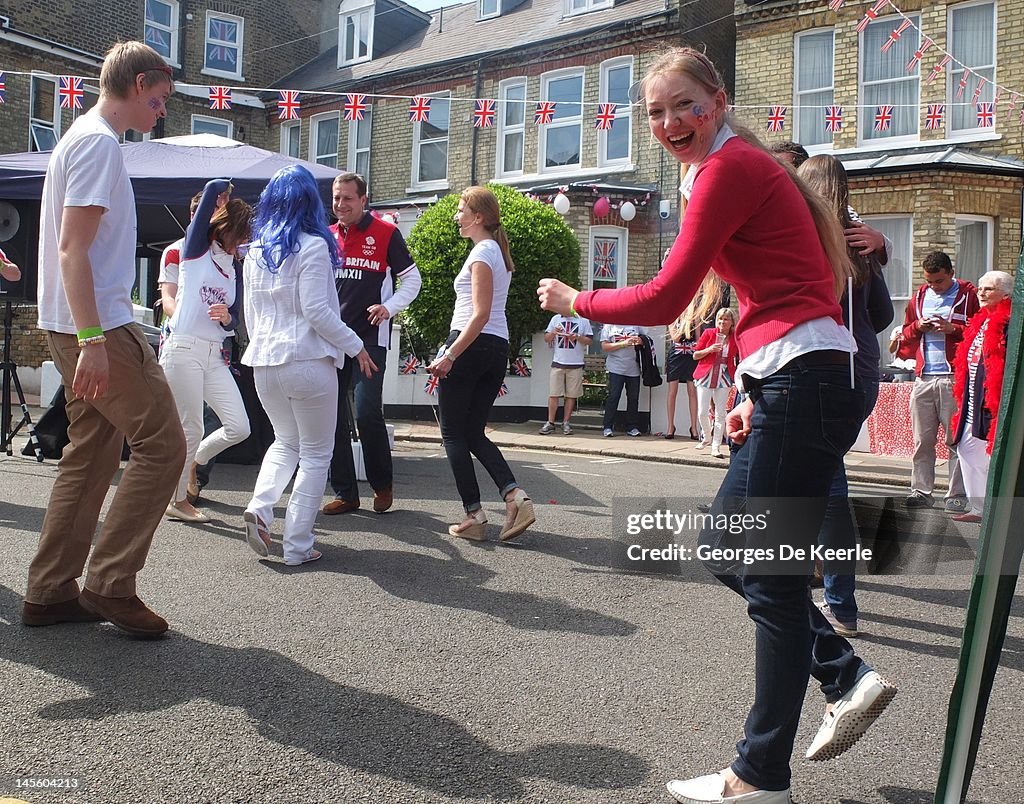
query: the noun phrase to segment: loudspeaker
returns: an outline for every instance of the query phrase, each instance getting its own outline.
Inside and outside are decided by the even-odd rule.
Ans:
[[[0,200],[0,247],[6,254],[9,260],[18,265],[22,275],[20,281],[12,282],[0,278],[0,299],[36,301],[39,222],[40,202],[29,200],[8,201]]]

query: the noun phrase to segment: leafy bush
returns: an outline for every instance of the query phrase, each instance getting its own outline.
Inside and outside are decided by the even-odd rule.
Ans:
[[[492,184],[487,186],[499,199],[502,223],[509,237],[511,253],[516,266],[509,292],[506,311],[510,334],[510,359],[516,359],[533,334],[546,328],[551,314],[541,309],[536,296],[536,287],[541,278],[552,277],[573,285],[578,284],[580,257],[579,243],[574,233],[550,206],[529,199],[513,188]],[[441,199],[423,214],[409,235],[408,246],[422,276],[423,286],[416,300],[403,314],[403,323],[415,352],[421,358],[429,358],[448,334],[455,297],[453,283],[471,248],[471,242],[459,235],[454,219],[460,197],[456,193]]]

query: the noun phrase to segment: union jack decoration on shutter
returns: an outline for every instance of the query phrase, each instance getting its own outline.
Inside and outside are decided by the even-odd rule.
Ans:
[[[221,86],[211,86],[209,89],[209,98],[210,108],[214,110],[227,110],[231,109],[232,103],[232,93],[230,88]]]
[[[783,106],[771,106],[769,112],[768,118],[767,131],[772,132],[780,132],[784,130],[787,107]]]
[[[418,123],[429,122],[431,99],[417,96],[410,101],[409,114],[409,118],[410,122]]]
[[[963,98],[971,71],[966,68],[958,84],[958,88],[955,96],[958,101]]]
[[[535,124],[540,125],[545,125],[551,123],[554,117],[556,104],[554,102],[544,101],[537,103],[535,111]]]
[[[515,360],[512,365],[512,370],[514,375],[520,377],[530,377],[532,373],[524,358],[520,357]]]
[[[415,375],[421,362],[412,354],[410,354],[405,356],[400,366],[400,375]]]
[[[838,12],[842,8],[845,3],[845,0],[831,0],[829,4],[829,8],[831,11]]]
[[[923,58],[924,53],[935,43],[931,39],[926,37],[921,43],[919,47],[915,52],[913,56],[908,62],[906,66],[906,72],[910,73],[917,69]]]
[[[944,124],[944,115],[945,105],[940,102],[935,104],[928,104],[926,112],[926,129],[931,130],[938,130],[942,128]]]
[[[60,108],[81,110],[84,95],[83,80],[82,78],[70,76],[61,76],[59,81]]]
[[[278,116],[280,120],[299,120],[300,101],[299,100],[300,92],[291,90],[279,91],[278,109],[279,113]]]
[[[926,81],[927,84],[931,84],[943,71],[946,66],[952,61],[952,56],[947,54],[934,66]]]
[[[866,13],[863,19],[857,25],[856,29],[858,33],[863,33],[871,23],[879,17],[882,9],[889,4],[889,0],[878,0]]]
[[[894,115],[894,105],[881,105],[877,107],[874,122],[874,131],[881,132],[885,132],[890,130]]]
[[[616,114],[616,104],[610,103],[599,104],[597,113],[595,117],[595,128],[599,130],[610,130],[615,120]]]
[[[350,122],[364,120],[364,115],[367,108],[366,100],[366,96],[362,94],[347,94],[345,102],[343,106],[344,114],[344,120]]]
[[[983,77],[979,77],[979,80],[972,97],[972,103],[978,104],[981,98],[982,91],[987,79]]]
[[[897,28],[893,30],[888,38],[881,47],[881,53],[888,53],[895,43],[901,38],[902,34],[908,30],[912,25],[912,21],[906,18]]]
[[[423,388],[424,392],[431,396],[435,396],[438,391],[439,378],[435,375],[431,375],[427,380]]]
[[[494,100],[488,99],[476,100],[473,115],[473,127],[478,128],[491,128],[494,124],[496,113],[496,104]]]
[[[4,72],[0,71],[0,104],[6,103],[6,91],[5,76]]]
[[[834,105],[825,107],[825,127],[827,132],[834,133],[841,131],[843,122],[843,111],[842,106]]]
[[[992,102],[982,102],[977,104],[977,121],[979,129],[993,126],[995,117],[994,106]]]

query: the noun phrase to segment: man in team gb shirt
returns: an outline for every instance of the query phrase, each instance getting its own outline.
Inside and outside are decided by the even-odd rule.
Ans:
[[[394,224],[374,217],[366,209],[367,184],[362,177],[354,173],[342,173],[333,182],[333,211],[339,222],[331,227],[338,239],[339,250],[343,256],[343,266],[335,271],[342,320],[359,335],[378,370],[370,379],[354,369],[355,363],[348,361],[339,373],[338,417],[334,450],[330,470],[330,479],[335,498],[323,507],[324,514],[340,514],[360,508],[359,492],[351,447],[349,389],[354,386],[355,414],[367,478],[373,490],[373,511],[384,514],[393,504],[393,472],[390,446],[383,413],[382,393],[387,351],[390,345],[392,319],[415,299],[421,287],[421,277],[409,253],[402,234]]]

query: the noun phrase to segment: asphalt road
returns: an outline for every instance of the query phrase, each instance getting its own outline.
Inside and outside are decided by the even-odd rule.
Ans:
[[[28,629],[19,625],[20,602],[56,465],[0,455],[0,793],[36,802],[608,802],[668,802],[664,781],[719,770],[730,762],[752,694],[753,630],[737,597],[702,574],[686,579],[668,569],[642,573],[623,559],[626,540],[611,516],[652,497],[668,505],[712,494],[723,471],[575,455],[508,452],[517,476],[537,502],[538,524],[514,545],[469,543],[446,536],[460,511],[448,466],[437,446],[401,443],[396,452],[396,508],[382,517],[364,511],[318,521],[321,562],[297,570],[255,557],[241,538],[241,516],[257,467],[219,466],[206,496],[213,523],[202,528],[168,521],[159,527],[139,594],[172,623],[173,632],[161,642],[135,642],[107,624]],[[962,574],[867,576],[858,583],[863,637],[854,642],[860,654],[901,688],[894,704],[853,750],[833,762],[809,764],[801,756],[817,727],[824,699],[810,685],[794,757],[794,801],[800,804],[923,804],[932,800],[970,580]],[[1024,607],[1017,597],[969,800],[997,804],[1023,802]],[[502,508],[482,471],[482,485],[495,536]],[[23,778],[74,780],[75,789],[17,787]]]

